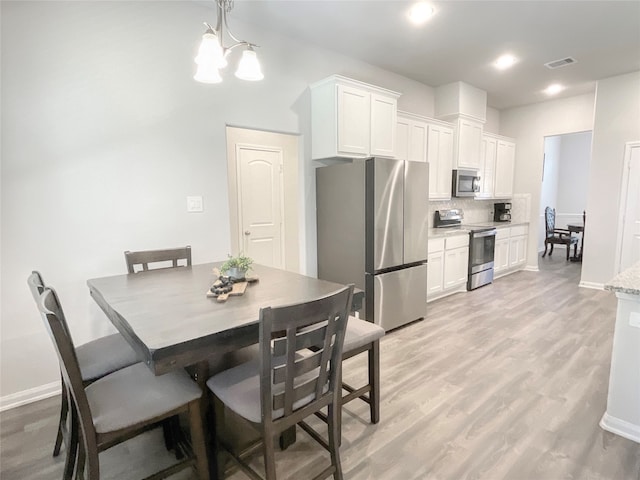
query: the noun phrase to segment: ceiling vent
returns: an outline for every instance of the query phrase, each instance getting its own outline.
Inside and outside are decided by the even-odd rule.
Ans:
[[[568,58],[565,58],[549,62],[544,64],[547,68],[551,69],[555,69],[576,63],[577,63],[577,59],[570,57],[566,57]]]

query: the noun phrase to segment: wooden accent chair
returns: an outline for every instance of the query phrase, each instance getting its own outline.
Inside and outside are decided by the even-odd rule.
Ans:
[[[313,301],[281,307],[269,307],[260,309],[259,334],[260,359],[225,371],[208,379],[207,385],[213,394],[217,409],[223,404],[260,430],[267,480],[276,480],[274,453],[277,435],[297,424],[330,452],[331,465],[314,478],[325,478],[332,474],[335,479],[343,479],[339,451],[340,436],[339,425],[342,350],[353,289],[352,285],[335,293]],[[260,445],[259,441],[239,454],[232,452],[222,438],[217,438],[217,446],[225,450],[251,478],[261,478],[244,460]],[[303,420],[324,408],[328,408],[328,443]],[[218,467],[220,474],[224,469],[224,463],[219,460]]]
[[[166,419],[186,412],[189,416],[193,453],[181,462],[155,474],[153,478],[165,478],[184,468],[196,466],[199,480],[209,479],[209,473],[200,407],[202,392],[196,383],[183,371],[177,371],[156,377],[144,363],[138,363],[105,376],[85,388],[76,353],[57,294],[51,287],[42,287],[40,275],[34,272],[27,280],[54,345],[60,363],[63,379],[70,394],[71,424],[71,440],[67,455],[64,478],[71,479],[75,470],[77,479],[86,477],[90,480],[100,480],[99,453],[148,430]]]
[[[545,211],[545,228],[546,232],[545,241],[545,249],[542,257],[546,257],[548,244],[551,246],[549,253],[549,257],[552,255],[554,246],[558,244],[566,246],[566,260],[569,260],[571,246],[574,245],[574,256],[577,256],[578,237],[572,236],[570,230],[555,228],[555,209],[546,206]]]
[[[124,254],[129,274],[136,273],[135,268],[136,265],[141,265],[143,271],[149,271],[149,264],[164,262],[173,262],[170,268],[180,266],[178,262],[183,259],[187,267],[192,265],[191,248],[190,246],[180,248],[142,251],[125,251]]]
[[[85,387],[97,380],[111,373],[134,364],[140,361],[137,354],[120,334],[115,334],[105,336],[81,345],[75,348],[76,359],[79,365],[82,382]],[[69,394],[61,372],[61,407],[57,433],[53,453],[54,457],[59,456],[63,440],[67,449],[69,448],[70,436],[70,431],[67,426],[69,411]],[[36,301],[39,294],[44,290],[45,286],[41,273],[33,271],[32,280],[36,288],[32,292]],[[70,330],[63,317],[63,327],[68,336],[71,336]]]

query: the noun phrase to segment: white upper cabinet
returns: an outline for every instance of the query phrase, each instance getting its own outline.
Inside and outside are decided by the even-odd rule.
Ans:
[[[398,112],[396,128],[396,147],[395,158],[402,160],[427,162],[427,139],[428,125],[425,120],[421,117],[403,112]]]
[[[498,140],[496,158],[496,169],[494,191],[494,198],[511,198],[513,194],[514,171],[515,163],[515,143],[504,140]]]
[[[495,137],[485,134],[482,139],[482,152],[481,163],[479,173],[481,179],[480,184],[480,192],[476,193],[476,198],[493,198],[494,193],[495,173],[496,161],[497,145],[498,141]]]
[[[369,154],[370,134],[371,102],[370,93],[359,89],[344,85],[337,85],[337,117],[338,127],[337,131],[338,139],[337,152],[347,154],[365,156]]]
[[[451,183],[453,164],[454,125],[449,123],[436,120],[405,112],[399,112],[396,130],[396,158],[401,160],[418,161],[427,161],[429,165],[429,200],[446,200],[451,198]]]
[[[447,200],[451,198],[452,188],[452,184],[454,128],[441,123],[429,123],[427,146],[427,158],[430,166],[429,179],[429,200]]]
[[[395,92],[337,75],[334,75],[311,85],[312,127],[312,159],[318,159],[339,157],[352,158],[362,158],[374,156],[394,157],[396,145],[397,99],[401,93]]]
[[[481,154],[483,127],[481,122],[465,118],[458,118],[456,128],[456,138],[454,148],[454,162],[457,169],[464,169],[479,170],[481,163]]]
[[[481,188],[480,192],[476,194],[476,198],[485,199],[507,199],[512,197],[513,193],[514,164],[515,158],[515,144],[511,139],[491,134],[484,134],[482,140],[483,145],[481,166],[479,172],[481,179]]]
[[[387,95],[375,93],[371,93],[371,118],[370,146],[369,155],[376,156],[395,157],[395,144],[397,113],[397,97],[391,97]]]

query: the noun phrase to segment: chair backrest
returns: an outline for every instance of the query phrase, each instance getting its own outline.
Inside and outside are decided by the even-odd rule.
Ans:
[[[553,237],[554,233],[555,225],[555,208],[547,207],[545,209],[545,222],[546,238]]]
[[[90,409],[85,392],[80,369],[72,339],[68,332],[67,323],[58,297],[54,289],[44,286],[41,277],[38,272],[33,272],[28,279],[28,283],[45,324],[47,331],[53,342],[58,358],[63,379],[72,397],[72,401],[76,409],[75,414],[77,413],[82,435],[84,442],[94,443],[96,436]]]
[[[141,271],[149,271],[149,264],[162,262],[164,264],[155,268],[169,268],[181,266],[178,262],[183,259],[185,266],[192,266],[191,247],[186,245],[186,247],[169,249],[156,250],[138,251],[134,252],[128,251],[124,251],[128,273],[136,273],[135,268],[136,265],[141,265]],[[170,262],[173,264],[168,266],[166,262]]]
[[[285,418],[295,414],[302,406],[306,412],[316,406],[320,408],[338,400],[341,391],[340,378],[343,343],[353,291],[353,284],[333,294],[308,302],[279,307],[268,307],[260,310],[260,347],[261,357],[260,376],[261,404],[263,425],[281,417]],[[303,414],[300,419],[292,419],[296,422],[307,416]],[[298,354],[303,349],[305,354]]]

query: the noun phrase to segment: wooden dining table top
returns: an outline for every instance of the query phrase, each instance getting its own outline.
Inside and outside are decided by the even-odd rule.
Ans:
[[[153,270],[144,272],[91,279],[87,281],[91,295],[115,326],[134,348],[156,375],[201,362],[214,355],[232,351],[256,343],[258,339],[259,308],[308,301],[332,293],[340,289],[342,285],[279,269],[254,264],[251,274],[258,276],[258,281],[249,284],[243,296],[230,296],[224,303],[206,295],[216,278],[213,269],[220,266],[222,262]]]

